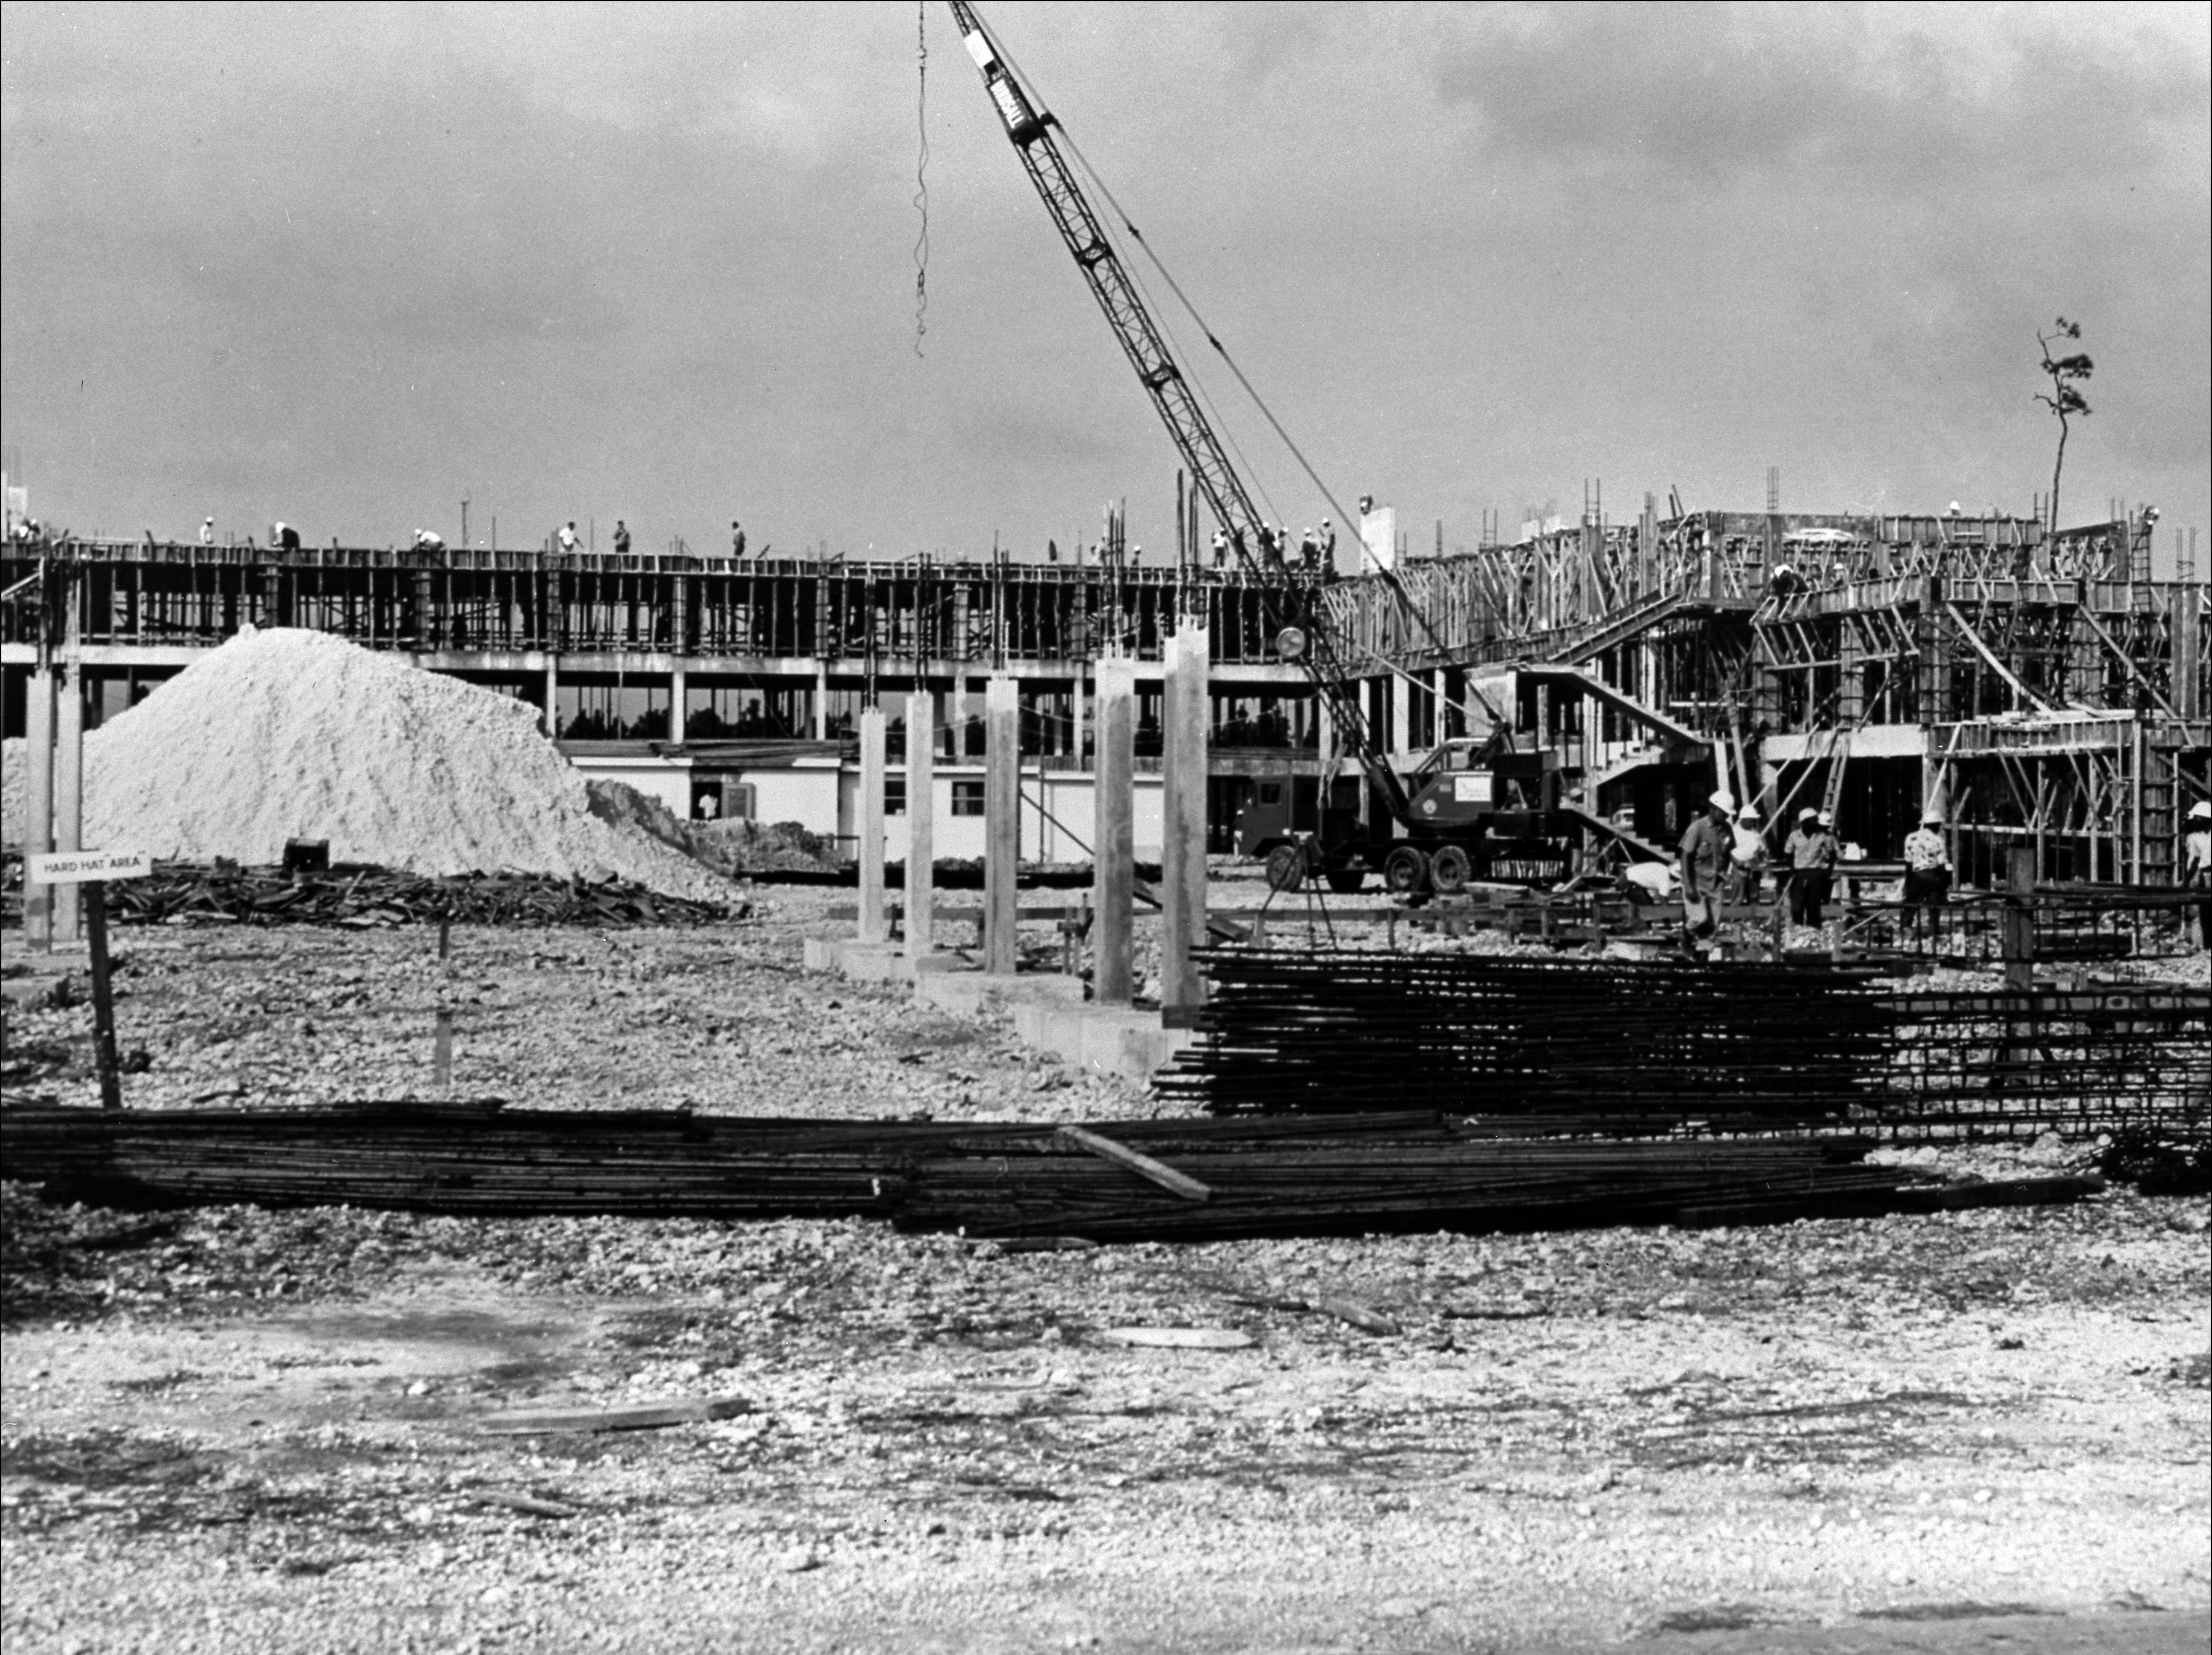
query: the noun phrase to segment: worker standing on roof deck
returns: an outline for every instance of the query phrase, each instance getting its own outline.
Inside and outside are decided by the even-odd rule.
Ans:
[[[1227,561],[1229,544],[1225,533],[1218,529],[1212,536],[1212,564],[1217,568],[1224,567]]]
[[[1796,924],[1817,927],[1823,924],[1823,909],[1838,852],[1835,839],[1821,822],[1821,812],[1808,807],[1801,811],[1799,823],[1784,845],[1784,858],[1790,919]]]
[[[556,543],[560,551],[564,554],[573,554],[577,550],[579,543],[574,520],[568,520],[556,533]]]
[[[1735,808],[1733,796],[1723,791],[1711,794],[1708,810],[1693,821],[1681,839],[1679,848],[1686,946],[1712,937],[1717,929],[1718,905],[1730,858],[1729,823]]]
[[[631,537],[623,520],[618,518],[615,526],[612,540],[613,551],[617,555],[625,555],[630,551]]]
[[[215,519],[210,516],[204,518],[199,530],[199,544],[207,547],[212,547],[215,543]]]
[[[446,543],[441,536],[432,530],[419,528],[414,532],[413,543],[417,551],[441,552],[446,549]]]
[[[1758,901],[1767,855],[1756,808],[1747,804],[1738,815],[1730,836],[1729,880],[1731,898],[1738,903],[1747,904]]]
[[[732,555],[733,558],[743,558],[746,550],[746,536],[739,522],[734,519],[731,524],[732,535]]]
[[[2199,895],[2197,906],[2201,944],[2208,953],[2212,953],[2212,802],[2200,801],[2192,805],[2189,814],[2190,830],[2185,839],[2184,885]]]
[[[1936,911],[1943,905],[1952,880],[1953,870],[1942,833],[1942,815],[1931,809],[1923,814],[1922,825],[1908,836],[1903,847],[1906,868],[1903,883],[1903,900],[1907,908],[1912,931],[1917,937],[1921,928],[1921,915],[1925,912],[1931,940],[1936,927]]]

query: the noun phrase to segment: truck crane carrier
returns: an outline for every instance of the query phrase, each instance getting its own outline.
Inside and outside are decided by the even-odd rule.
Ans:
[[[1370,872],[1380,872],[1388,888],[1404,894],[1462,890],[1471,879],[1515,867],[1522,882],[1547,882],[1564,872],[1568,848],[1580,834],[1595,832],[1620,840],[1632,856],[1658,853],[1607,821],[1562,800],[1559,754],[1519,743],[1502,713],[1486,740],[1446,742],[1402,777],[1371,731],[1354,681],[1329,630],[1314,615],[1319,584],[1297,569],[1258,510],[1067,159],[1074,145],[967,0],[948,0],[952,17],[1018,156],[1239,564],[1260,586],[1277,658],[1304,667],[1351,776],[1332,759],[1312,806],[1301,809],[1286,788],[1277,804],[1251,807],[1238,823],[1239,851],[1265,858],[1268,878],[1279,889],[1320,879],[1338,892],[1357,891]],[[1378,570],[1421,626],[1427,624],[1395,573],[1385,565]],[[1143,240],[1124,215],[1121,221],[1133,239]],[[1210,330],[1207,342],[1229,359]]]

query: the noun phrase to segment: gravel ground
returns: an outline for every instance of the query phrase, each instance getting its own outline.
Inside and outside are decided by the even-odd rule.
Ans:
[[[441,1219],[337,1209],[139,1215],[51,1207],[6,1191],[0,1490],[8,1651],[1498,1649],[1632,1640],[1673,1651],[2201,1647],[2209,1595],[2207,1371],[2212,1331],[2206,1202],[2116,1193],[2081,1206],[1717,1231],[1243,1243],[1021,1255],[865,1224]],[[772,892],[764,918],[693,932],[459,932],[443,966],[432,934],[125,931],[122,1041],[149,1054],[128,1094],[139,1104],[428,1094],[432,1008],[457,1004],[456,1091],[562,1107],[675,1103],[741,1112],[1110,1118],[1153,1109],[1135,1088],[1075,1076],[1015,1046],[1003,1022],[919,1011],[894,994],[800,975],[798,942],[836,896]],[[683,1398],[727,1400],[731,1416],[645,1432],[493,1436],[480,1426],[500,1409]],[[10,1092],[88,1101],[83,1010],[9,1010]],[[1125,1348],[1107,1332],[1128,1325],[1230,1328],[1252,1343],[1219,1352]],[[1258,1301],[1354,1296],[1396,1320],[1397,1337]],[[1972,1151],[1976,1171],[2078,1165],[2085,1149]]]

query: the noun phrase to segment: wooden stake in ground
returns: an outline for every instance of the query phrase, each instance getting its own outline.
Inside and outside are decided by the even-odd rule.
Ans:
[[[26,718],[28,770],[27,779],[27,818],[23,849],[27,862],[25,888],[26,946],[35,951],[46,952],[52,947],[55,888],[31,873],[32,860],[53,849],[54,732],[57,704],[55,675],[50,665],[41,663],[29,676]]]
[[[118,1057],[115,1034],[105,897],[105,881],[88,881],[83,890],[83,910],[89,945],[94,1022],[96,1067],[103,1110],[121,1109]]]
[[[82,906],[88,929],[94,1015],[95,1054],[103,1109],[120,1109],[119,1067],[115,1039],[104,883],[109,878],[143,877],[151,871],[150,859],[142,855],[95,852],[39,853],[26,858],[26,887],[50,889],[88,886]]]

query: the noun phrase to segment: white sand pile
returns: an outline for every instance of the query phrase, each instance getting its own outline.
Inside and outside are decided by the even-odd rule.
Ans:
[[[590,810],[586,781],[539,732],[532,706],[314,631],[271,628],[237,638],[206,656],[87,738],[85,844],[170,858],[276,863],[288,839],[328,840],[332,860],[369,863],[430,875],[501,870],[635,881],[666,894],[717,901],[733,894],[728,883],[646,834],[601,821]]]

